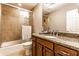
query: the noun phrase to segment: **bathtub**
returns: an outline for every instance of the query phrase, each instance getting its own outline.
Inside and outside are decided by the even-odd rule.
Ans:
[[[31,56],[32,54],[32,41],[20,40],[16,40],[14,41],[6,42],[2,43],[0,50],[0,55],[7,56],[18,56],[22,55],[23,57],[23,55],[27,56]]]
[[[3,42],[0,47],[2,48],[3,47],[12,46],[13,45],[20,44],[31,41],[32,40],[15,40],[13,41]]]

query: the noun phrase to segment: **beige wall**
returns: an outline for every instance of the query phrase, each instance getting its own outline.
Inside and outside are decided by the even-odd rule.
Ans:
[[[26,23],[25,22],[25,21],[23,17],[21,15],[20,17],[19,10],[18,9],[5,5],[2,4],[1,7],[2,5],[2,11],[1,16],[2,14],[1,19],[1,29],[2,29],[1,33],[1,37],[0,37],[2,41],[2,42],[15,40],[19,40],[21,37],[21,28],[22,30],[21,26]]]
[[[32,11],[33,11],[33,29],[34,31],[32,32],[38,33],[42,31],[42,4],[38,4]]]
[[[53,29],[57,30],[61,32],[66,32],[66,12],[69,10],[71,10],[79,7],[78,5],[74,4],[69,4],[67,5],[66,5],[63,7],[53,12],[49,15],[49,25],[51,29],[49,30],[53,30]]]

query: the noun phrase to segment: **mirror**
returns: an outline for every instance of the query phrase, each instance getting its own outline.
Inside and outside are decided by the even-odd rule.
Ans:
[[[54,7],[53,5],[50,9],[48,7],[48,11],[45,11],[45,8],[44,11],[44,12],[48,12],[48,18],[47,16],[46,21],[48,21],[48,24],[47,22],[49,29],[50,27],[50,31],[54,31],[53,30],[60,32],[67,33],[72,33],[79,34],[79,4],[75,3],[66,3],[62,4],[56,4],[58,5],[54,4],[53,3]],[[55,5],[56,5],[56,6],[55,7]],[[44,13],[44,15],[45,15],[45,14]],[[45,17],[44,16],[44,18],[45,18]]]

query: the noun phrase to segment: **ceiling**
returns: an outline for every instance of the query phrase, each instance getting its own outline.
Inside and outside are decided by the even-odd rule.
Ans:
[[[29,10],[33,9],[37,4],[38,3],[6,3],[8,4],[19,7]],[[21,5],[18,5],[19,4]]]
[[[52,3],[45,6],[43,3],[43,8],[44,12],[42,13],[47,14],[48,14],[64,6],[65,5],[67,4],[61,3]]]
[[[45,6],[43,8],[44,12],[42,12],[46,15],[50,14],[50,13],[62,8],[66,6],[73,5],[79,6],[79,3],[48,3],[50,4],[46,6],[42,5]],[[79,8],[79,7],[78,6],[78,8]]]
[[[47,15],[56,10],[63,7],[64,6],[68,4],[66,3],[43,3],[42,7],[43,5],[43,14],[47,16]],[[6,3],[8,4],[19,7],[29,10],[31,10],[39,3]],[[18,5],[19,4],[21,5]]]

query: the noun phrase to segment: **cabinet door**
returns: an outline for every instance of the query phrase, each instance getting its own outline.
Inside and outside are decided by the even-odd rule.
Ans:
[[[35,56],[36,54],[36,50],[35,41],[32,41],[32,55]]]
[[[70,49],[66,47],[55,44],[55,55],[58,56],[77,56],[77,51]]]
[[[78,57],[79,55],[79,50],[78,52]]]
[[[38,43],[37,44],[37,56],[42,56],[42,45]]]
[[[54,56],[53,50],[49,49],[45,47],[44,50],[45,53],[43,54],[46,56]]]

